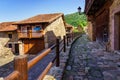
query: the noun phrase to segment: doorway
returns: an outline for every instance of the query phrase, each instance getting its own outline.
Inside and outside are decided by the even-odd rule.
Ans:
[[[115,20],[114,23],[114,49],[116,50],[120,50],[120,12],[118,13],[116,13],[114,19]]]
[[[15,44],[15,54],[18,55],[19,55],[19,44]]]

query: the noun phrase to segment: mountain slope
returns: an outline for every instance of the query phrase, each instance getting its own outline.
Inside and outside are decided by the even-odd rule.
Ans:
[[[86,17],[84,13],[81,13],[80,16],[78,12],[74,13],[65,15],[65,20],[67,23],[72,25],[76,27],[80,26],[83,27],[87,25],[87,21]]]

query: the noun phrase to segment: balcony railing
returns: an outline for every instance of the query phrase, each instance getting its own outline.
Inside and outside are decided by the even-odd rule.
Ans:
[[[18,35],[19,38],[27,38],[28,36],[27,32],[19,32]]]
[[[19,39],[22,38],[39,38],[43,36],[43,32],[18,32],[18,35]]]

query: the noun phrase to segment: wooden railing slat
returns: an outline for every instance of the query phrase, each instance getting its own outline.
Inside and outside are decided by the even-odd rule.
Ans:
[[[18,80],[18,79],[20,75],[21,74],[17,71],[13,71],[11,74],[4,78],[4,80]]]
[[[37,80],[43,80],[44,77],[48,72],[52,66],[53,64],[51,61],[42,73],[38,78]]]
[[[63,40],[64,42],[63,41],[64,45],[64,50],[62,51],[66,52],[66,38],[65,35],[63,39],[65,40]]]

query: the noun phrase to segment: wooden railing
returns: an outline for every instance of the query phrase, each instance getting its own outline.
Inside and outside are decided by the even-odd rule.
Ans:
[[[67,42],[67,46],[69,42],[68,42],[71,37],[72,40],[72,36],[70,37],[66,37],[64,36],[63,40],[60,41],[59,39],[56,39],[56,44],[47,49],[43,52],[31,60],[29,61],[27,60],[27,56],[25,55],[16,56],[14,59],[14,70],[11,74],[4,78],[4,80],[28,80],[28,70],[30,69],[37,63],[47,55],[52,51],[50,50],[56,49],[56,55],[50,63],[49,61],[49,63],[45,69],[38,78],[37,80],[42,80],[44,77],[48,72],[52,66],[55,61],[56,61],[56,66],[59,67],[60,61],[60,60],[59,56],[61,51],[64,50],[62,51],[66,52],[66,44]],[[62,45],[62,47],[59,46]]]

